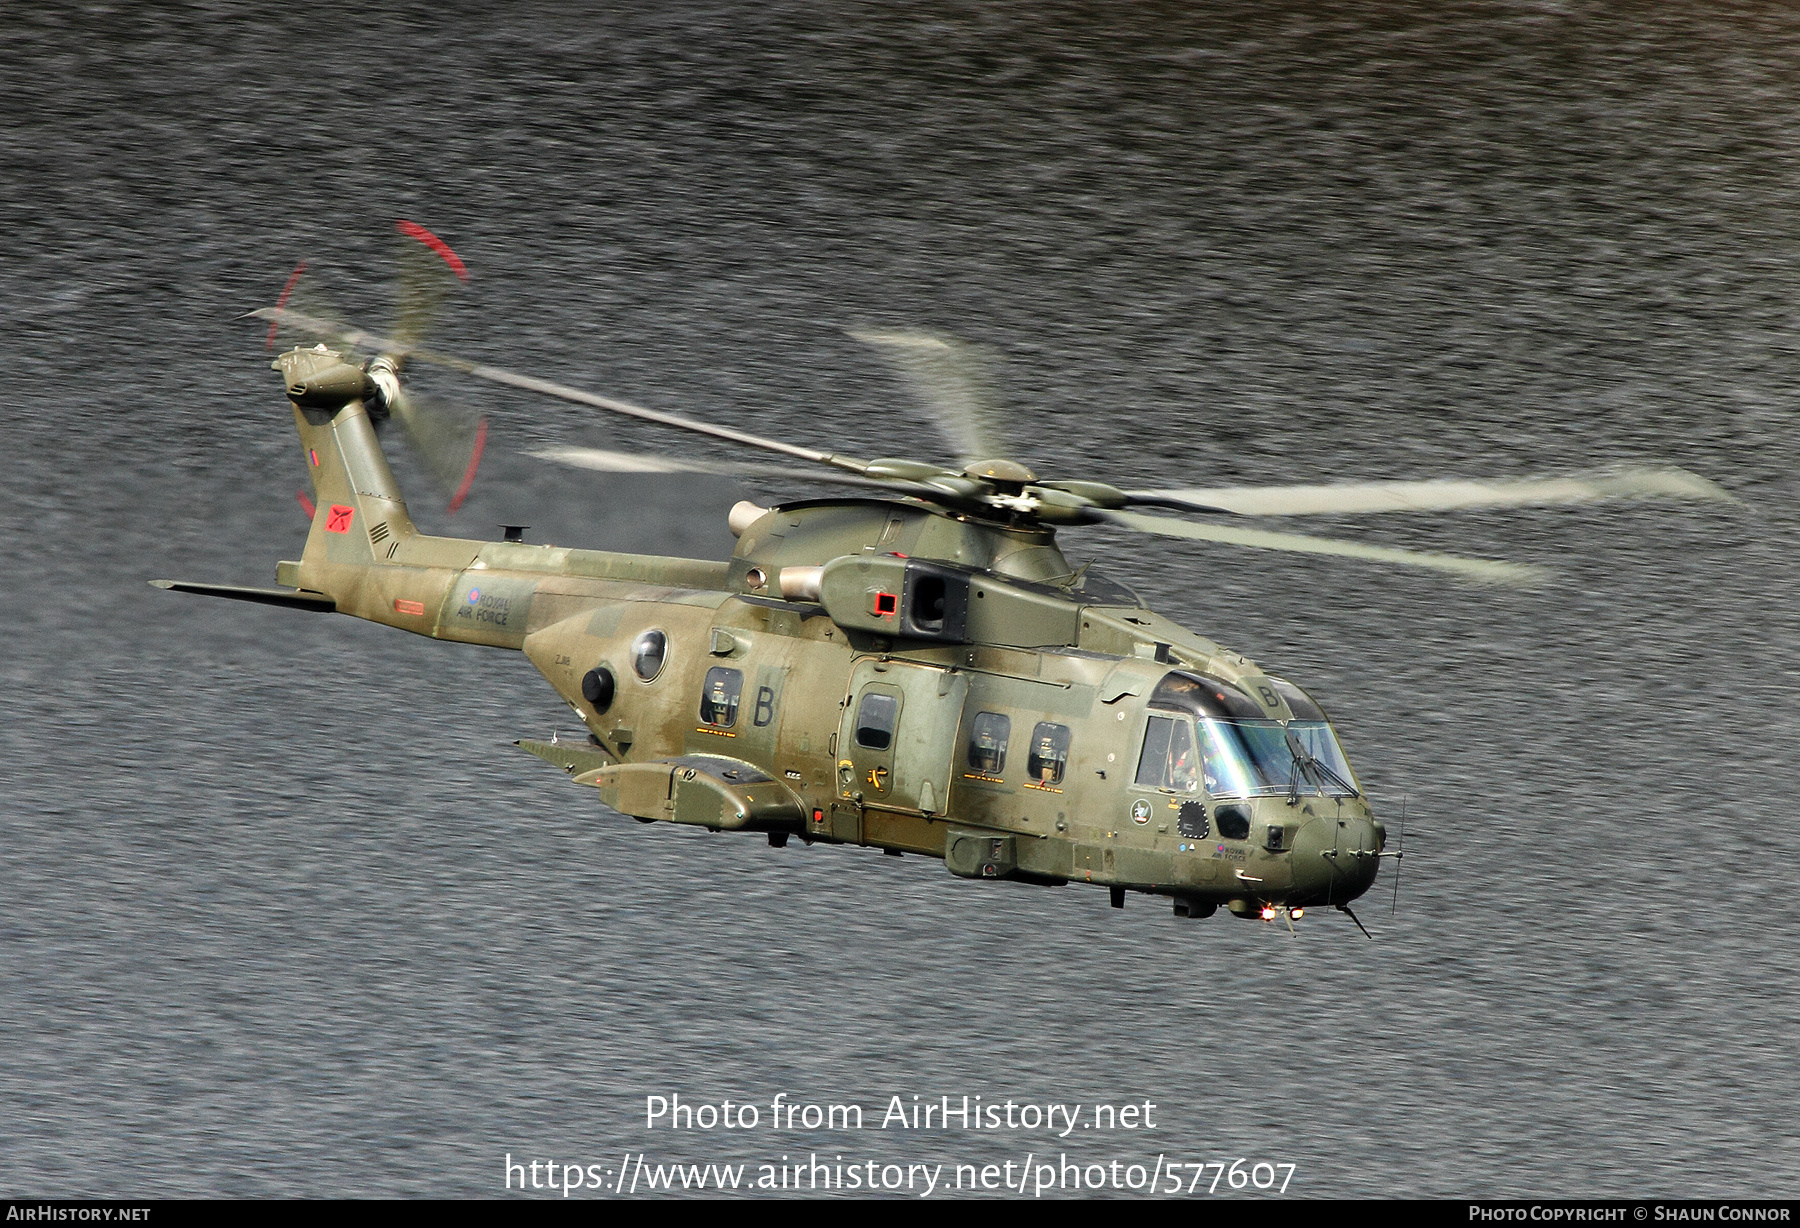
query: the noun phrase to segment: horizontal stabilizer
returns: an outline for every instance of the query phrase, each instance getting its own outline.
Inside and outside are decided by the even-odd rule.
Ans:
[[[319,593],[293,589],[271,589],[167,580],[151,580],[150,585],[161,589],[205,595],[316,612],[335,612],[337,607],[334,599]]]

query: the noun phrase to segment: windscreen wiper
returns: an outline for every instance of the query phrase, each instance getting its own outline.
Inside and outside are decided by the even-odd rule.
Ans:
[[[1291,730],[1287,730],[1284,735],[1293,760],[1288,798],[1289,806],[1298,804],[1300,784],[1303,775],[1323,793],[1327,780],[1346,792],[1351,797],[1361,797],[1360,791],[1340,776],[1328,765],[1320,761],[1310,753]]]

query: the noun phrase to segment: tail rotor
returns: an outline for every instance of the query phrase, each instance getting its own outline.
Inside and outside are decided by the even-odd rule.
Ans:
[[[422,343],[449,297],[470,281],[467,266],[441,238],[416,223],[402,219],[395,226],[403,241],[399,253],[399,316],[391,335],[396,347],[367,361],[364,369],[375,390],[371,415],[379,429],[391,422],[398,427],[431,483],[446,500],[446,512],[455,514],[470,493],[484,452],[488,430],[487,417],[422,396],[406,387],[402,377],[411,351]],[[300,261],[286,282],[278,305],[307,317],[330,320],[340,318],[328,305],[314,277],[308,277],[308,262]],[[278,318],[270,327],[265,348],[272,348],[288,334],[314,339],[308,329],[287,329]]]

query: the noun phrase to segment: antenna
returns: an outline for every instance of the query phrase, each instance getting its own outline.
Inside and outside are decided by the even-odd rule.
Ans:
[[[1404,847],[1407,795],[1403,794],[1399,847],[1395,855],[1396,863],[1396,869],[1394,880],[1393,898],[1391,905],[1391,916],[1397,914],[1397,899],[1404,854]]]

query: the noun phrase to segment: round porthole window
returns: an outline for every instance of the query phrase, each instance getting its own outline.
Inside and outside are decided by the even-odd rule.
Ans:
[[[639,635],[632,644],[631,653],[634,672],[643,682],[650,682],[660,673],[666,659],[667,637],[661,630],[648,630]]]

